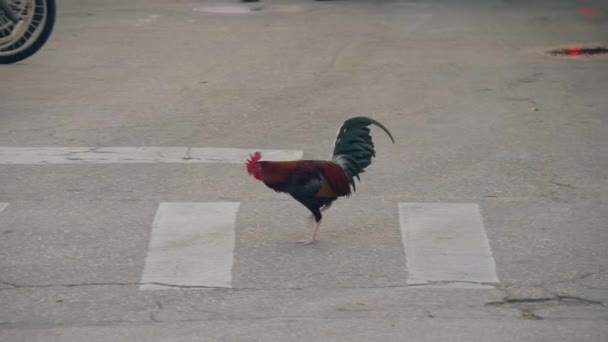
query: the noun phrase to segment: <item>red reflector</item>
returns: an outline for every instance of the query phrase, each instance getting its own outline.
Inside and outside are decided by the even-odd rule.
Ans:
[[[604,12],[604,10],[600,9],[589,8],[579,9],[580,14],[590,17],[599,16],[603,14]]]
[[[571,56],[578,56],[582,54],[582,49],[584,48],[576,46],[578,47],[571,47],[565,48],[565,51],[566,55]]]

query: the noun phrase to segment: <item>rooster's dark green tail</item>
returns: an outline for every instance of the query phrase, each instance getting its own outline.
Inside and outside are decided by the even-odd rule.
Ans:
[[[339,128],[333,153],[333,161],[340,164],[347,174],[354,192],[355,188],[354,177],[360,180],[359,174],[363,173],[365,168],[371,164],[371,158],[375,156],[375,150],[370,134],[370,130],[367,126],[373,124],[385,131],[394,143],[394,139],[386,127],[371,118],[361,116],[349,119]]]

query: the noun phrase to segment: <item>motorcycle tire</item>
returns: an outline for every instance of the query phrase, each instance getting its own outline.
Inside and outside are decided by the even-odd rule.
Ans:
[[[16,14],[23,22],[22,27],[15,30],[16,25],[9,21],[6,17],[2,18],[3,13],[0,12],[0,18],[4,19],[0,24],[0,64],[10,64],[20,61],[29,57],[39,50],[47,41],[53,29],[56,15],[56,5],[55,0],[25,0],[17,1],[13,0],[13,4],[17,6],[22,6]],[[9,38],[10,35],[14,35],[14,37]]]

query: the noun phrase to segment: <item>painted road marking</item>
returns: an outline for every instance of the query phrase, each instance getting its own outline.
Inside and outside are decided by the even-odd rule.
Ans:
[[[230,5],[213,5],[209,6],[192,8],[194,12],[201,12],[219,14],[243,14],[254,13],[253,8],[248,6]]]
[[[178,286],[191,286],[231,288],[233,259],[235,243],[235,230],[236,216],[240,203],[232,202],[199,203],[194,202],[164,202],[159,205],[154,219],[144,271],[142,275],[140,290],[154,290],[174,288]]]
[[[151,23],[155,21],[162,16],[158,14],[152,14],[145,18],[143,18],[137,19],[136,26],[143,26]]]
[[[399,213],[402,238],[406,254],[408,274],[407,284],[412,285],[419,285],[461,287],[491,287],[491,283],[498,283],[494,260],[482,221],[479,206],[473,203],[399,203]]]
[[[5,209],[8,207],[9,203],[4,202],[0,202],[0,213]]]
[[[257,3],[250,5],[209,5],[196,7],[191,10],[194,12],[198,12],[208,14],[252,14],[264,12],[269,13],[275,12],[276,13],[295,13],[307,10],[309,6],[283,4],[283,5],[274,4],[270,6],[268,3],[262,6]]]
[[[98,164],[139,163],[145,164],[154,163],[232,163],[239,164],[243,163],[256,151],[261,151],[264,160],[293,160],[302,158],[303,152],[298,150],[265,150],[230,148],[194,147],[69,147],[0,147],[0,164],[44,165],[51,164]]]

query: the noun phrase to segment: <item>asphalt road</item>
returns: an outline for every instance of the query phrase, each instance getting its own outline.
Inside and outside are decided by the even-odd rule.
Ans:
[[[276,0],[244,5],[234,1],[126,1],[60,0],[56,28],[47,45],[32,58],[17,64],[0,66],[0,341],[404,341],[608,341],[608,58],[563,58],[544,53],[558,47],[608,43],[608,1],[340,1]],[[346,118],[359,115],[373,116],[392,131],[396,144],[374,129],[377,156],[351,198],[339,200],[326,214],[318,243],[305,247],[294,242],[309,235],[306,208],[252,180],[233,159],[246,151],[258,149],[302,152],[304,158],[327,159],[338,127]],[[218,219],[222,244],[191,240],[176,247],[175,257],[155,245],[170,242],[171,224],[177,224],[186,238],[216,221],[159,213],[161,203],[238,203],[238,211]],[[419,257],[443,251],[421,242],[457,241],[445,246],[447,255],[462,247],[461,278],[441,277],[442,261]],[[400,202],[428,209],[431,204],[473,204],[464,220],[458,212],[403,219]],[[434,228],[455,225],[461,220],[479,225],[472,242],[458,234],[433,236],[423,230],[413,241],[404,236],[420,225]],[[5,151],[14,147],[46,149],[58,159],[50,164],[33,151],[29,163],[17,163]],[[224,246],[203,263],[212,265],[210,270],[181,270],[204,246]],[[145,154],[152,147],[188,147],[187,158]],[[469,280],[466,269],[481,258],[491,281]],[[129,153],[101,162],[86,160],[116,147],[130,147]],[[160,276],[178,280],[167,288],[146,289],[144,279]],[[225,286],[207,286],[204,279],[190,286],[183,274],[199,279],[208,273],[220,277]],[[439,279],[412,279],[427,268],[439,269]],[[189,153],[198,148],[225,148],[225,157],[207,149],[198,160]],[[80,159],[60,148],[74,148],[88,155]]]

